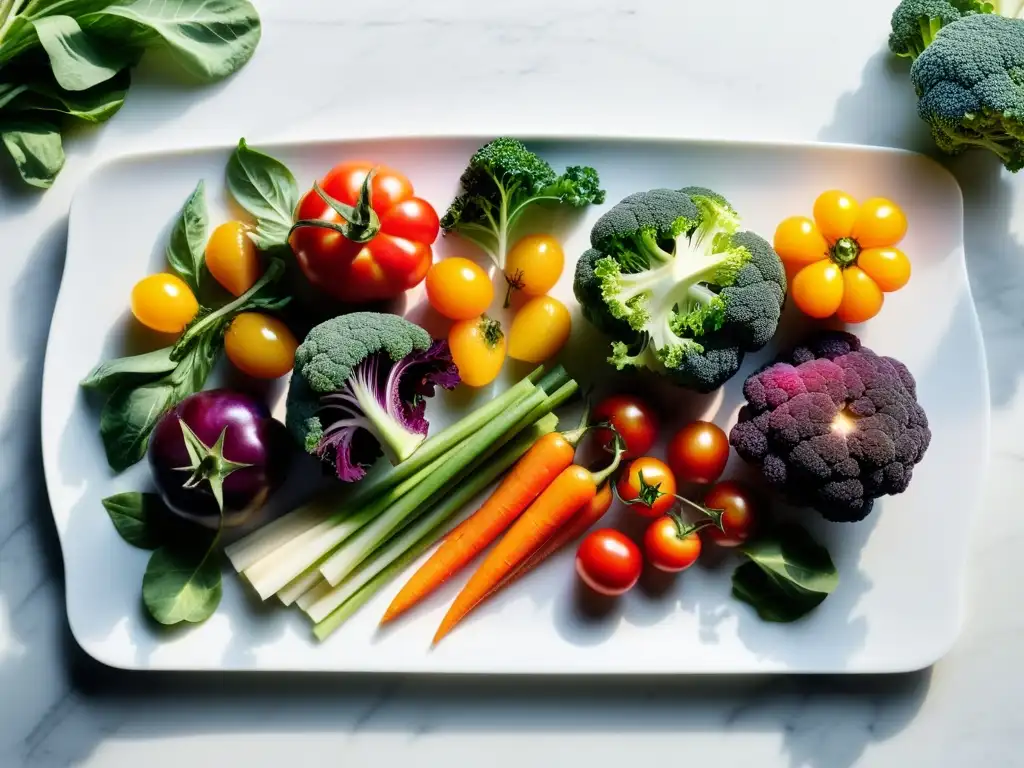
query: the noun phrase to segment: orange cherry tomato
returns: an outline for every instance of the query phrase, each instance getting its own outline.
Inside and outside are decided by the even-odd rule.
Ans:
[[[550,296],[540,296],[529,300],[518,311],[512,321],[509,331],[509,356],[517,360],[533,363],[539,363],[549,359],[558,353],[569,337],[571,330],[571,315],[563,303]]]
[[[255,312],[242,312],[234,318],[224,338],[225,353],[234,366],[249,376],[259,379],[276,379],[291,371],[298,342],[288,327],[280,319]]]
[[[844,285],[841,267],[826,259],[810,264],[799,271],[793,279],[791,287],[791,296],[801,310],[810,317],[821,319],[829,317],[835,313],[843,299]]]
[[[472,387],[480,387],[491,383],[499,374],[506,356],[506,340],[499,323],[486,316],[481,316],[473,319],[458,321],[450,329],[448,339],[450,352],[458,370],[462,383]]]
[[[641,515],[647,517],[660,517],[673,507],[677,488],[676,481],[671,469],[663,462],[656,458],[644,456],[632,461],[625,472],[619,477],[616,488],[620,498]]]
[[[774,247],[780,258],[786,265],[801,266],[815,262],[827,257],[829,246],[811,219],[800,216],[794,216],[784,220],[777,228],[774,239]]]
[[[528,296],[537,296],[544,295],[554,287],[562,273],[564,265],[564,252],[558,240],[549,235],[535,234],[526,236],[519,240],[507,254],[505,273],[510,284]]]
[[[907,230],[907,220],[901,208],[893,202],[884,198],[871,198],[863,203],[859,215],[851,233],[862,249],[866,249],[883,246],[894,246],[902,240]]]
[[[427,273],[426,282],[426,293],[431,306],[441,314],[453,320],[468,320],[478,317],[488,308],[494,298],[494,289],[491,280],[483,269],[473,261],[460,257],[451,257],[434,264]]]
[[[861,269],[857,266],[851,266],[842,271],[843,285],[842,300],[835,313],[836,317],[845,323],[858,323],[863,322],[875,316],[881,309],[883,302],[883,295],[877,284]]]
[[[898,290],[907,284],[911,275],[911,265],[909,260],[902,250],[892,247],[868,248],[860,253],[857,264],[877,285],[884,292],[890,292]]]
[[[835,242],[841,238],[851,236],[860,208],[856,200],[846,193],[839,190],[831,190],[823,193],[816,199],[813,209],[814,220],[820,233],[830,244]]]
[[[176,275],[168,273],[158,273],[143,278],[132,289],[130,303],[132,313],[144,326],[163,333],[181,333],[200,309],[197,300],[189,286]]]
[[[222,286],[234,296],[240,296],[253,286],[262,274],[262,269],[255,244],[248,236],[248,227],[242,221],[230,221],[222,224],[213,231],[206,245],[205,252],[205,263],[210,273],[217,281]]]

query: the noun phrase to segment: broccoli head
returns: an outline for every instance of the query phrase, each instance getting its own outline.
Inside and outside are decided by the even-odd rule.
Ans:
[[[890,50],[896,55],[916,59],[932,42],[940,29],[964,17],[980,13],[991,13],[991,4],[978,0],[903,0],[893,12],[891,20],[891,33],[888,41]]]
[[[769,244],[754,233],[740,231],[740,216],[723,196],[704,188],[690,187],[679,190],[657,189],[630,195],[602,216],[591,229],[591,247],[577,262],[573,288],[585,319],[613,338],[610,362],[618,368],[649,368],[690,389],[706,393],[717,388],[736,373],[746,352],[761,348],[775,333],[785,298],[786,281],[782,262]]]
[[[915,379],[900,361],[876,355],[848,332],[822,332],[745,381],[744,392],[747,402],[730,434],[730,443],[744,460],[759,465],[766,479],[795,503],[816,508],[828,521],[857,522],[869,514],[877,497],[904,492],[911,481],[913,467],[920,462],[932,438],[925,412],[917,402]]]
[[[434,341],[424,329],[396,315],[367,312],[358,312],[331,319],[311,329],[296,351],[294,369],[287,397],[287,426],[307,451],[332,464],[339,478],[347,482],[361,479],[370,465],[384,452],[393,465],[407,459],[426,437],[429,425],[425,417],[425,398],[434,395],[436,385],[451,390],[461,381],[445,341]]]

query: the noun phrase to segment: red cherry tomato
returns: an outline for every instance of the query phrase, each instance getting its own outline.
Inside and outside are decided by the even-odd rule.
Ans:
[[[412,185],[406,177],[392,168],[367,162],[346,162],[335,166],[319,184],[328,195],[347,205],[356,205],[365,176],[373,168],[377,169],[371,184],[371,204],[380,221],[380,230],[366,242],[356,242],[331,229],[320,227],[302,227],[293,232],[290,242],[303,272],[312,284],[338,300],[356,303],[392,299],[421,282],[432,263],[432,245],[439,232],[439,221],[436,211],[424,200],[414,196]],[[313,190],[309,190],[301,200],[296,212],[296,219],[317,220],[339,223],[344,219]]]
[[[620,476],[617,483],[618,496],[638,513],[646,517],[657,517],[666,513],[675,504],[676,484],[673,473],[665,463],[656,458],[644,456],[634,460]]]
[[[607,422],[613,426],[625,442],[626,446],[625,458],[633,458],[644,455],[652,448],[657,435],[656,416],[652,408],[641,398],[630,395],[619,394],[607,397],[599,403],[593,411],[591,421],[595,423]],[[612,436],[608,429],[598,430],[598,439],[605,445],[611,446]]]
[[[738,547],[749,539],[756,521],[756,504],[751,493],[744,487],[732,481],[724,481],[712,486],[704,497],[704,507],[724,510],[722,520],[724,531],[710,525],[704,529],[708,537],[720,546],[727,547]]]
[[[634,542],[617,530],[605,528],[590,533],[581,543],[578,549],[576,559],[576,569],[581,579],[591,588],[601,594],[611,596],[623,594],[636,584],[641,574],[643,558],[639,549]]]
[[[672,516],[666,515],[655,520],[647,529],[644,538],[644,551],[648,561],[655,567],[666,572],[678,572],[689,568],[699,557],[702,547],[700,536],[697,531],[681,532],[679,523]]]
[[[715,424],[704,421],[694,421],[678,431],[668,445],[668,463],[679,482],[712,483],[723,473],[729,457],[729,442],[726,433]]]

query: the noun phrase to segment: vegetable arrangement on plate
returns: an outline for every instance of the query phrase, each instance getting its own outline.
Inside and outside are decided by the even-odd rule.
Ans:
[[[567,255],[558,236],[535,230],[554,208],[570,211],[605,202],[597,169],[572,165],[561,174],[518,139],[498,138],[474,152],[459,180],[462,189],[441,218],[400,171],[364,158],[342,158],[304,192],[286,165],[240,141],[226,164],[226,189],[246,217],[210,226],[202,181],[183,206],[166,247],[166,271],[142,277],[126,300],[136,320],[166,340],[164,347],[99,364],[81,384],[104,395],[99,431],[111,468],[119,472],[148,454],[154,493],[123,493],[103,501],[120,535],[133,545],[154,550],[142,581],[143,605],[162,624],[203,622],[221,600],[221,552],[255,595],[303,612],[323,641],[386,587],[395,589],[379,623],[390,625],[436,601],[443,585],[460,582],[433,635],[435,644],[456,630],[482,605],[544,566],[611,598],[629,594],[646,566],[679,578],[712,550],[733,560],[732,594],[769,622],[803,619],[836,589],[840,579],[828,551],[798,522],[775,514],[783,502],[816,509],[830,521],[860,521],[880,496],[904,492],[931,439],[912,375],[902,363],[867,350],[852,333],[810,327],[803,342],[747,377],[742,391],[747,401],[730,433],[708,419],[681,424],[647,398],[622,391],[588,402],[577,426],[559,431],[556,412],[579,393],[569,357],[557,358],[570,339],[572,310],[550,294],[562,277]],[[584,319],[609,338],[602,357],[638,384],[653,374],[675,388],[678,398],[717,390],[775,336],[788,293],[807,318],[863,322],[882,310],[881,293],[901,289],[910,279],[909,256],[896,249],[908,225],[897,202],[825,191],[813,205],[814,217],[781,221],[772,244],[742,227],[740,215],[723,194],[698,186],[647,189],[627,196],[595,218],[588,249],[575,262],[572,287]],[[320,467],[330,486],[257,528],[248,525],[300,459]],[[459,387],[484,388],[496,383],[507,356],[537,367],[438,430],[431,404]],[[378,303],[422,290],[439,337]],[[280,379],[288,387],[281,422],[244,381]],[[221,351],[237,373],[235,389],[204,389]],[[727,475],[731,450],[765,476],[760,484]],[[433,247],[440,232],[452,234],[456,254],[437,260]],[[297,290],[335,310],[328,320],[313,316]],[[243,535],[222,548],[222,535],[237,527]],[[576,548],[574,569],[559,553]]]

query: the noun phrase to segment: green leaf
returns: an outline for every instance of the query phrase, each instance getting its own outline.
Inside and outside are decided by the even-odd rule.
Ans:
[[[68,91],[61,88],[54,82],[32,82],[23,87],[25,92],[10,104],[9,108],[14,112],[42,111],[67,115],[91,123],[100,123],[112,117],[123,105],[130,82],[130,70],[124,69],[113,78],[85,91]],[[0,106],[2,106],[2,95],[0,95]]]
[[[250,235],[259,248],[265,250],[286,244],[299,198],[297,182],[292,174],[284,164],[264,153],[251,149],[242,138],[229,160],[226,173],[229,192],[238,204],[255,218],[257,226],[256,231]]]
[[[2,109],[21,95],[29,90],[28,86],[23,84],[19,85],[12,83],[0,83],[0,109]]]
[[[0,139],[12,157],[19,173],[25,182],[36,187],[46,188],[50,187],[63,166],[65,160],[60,133],[55,126],[47,122],[27,117],[23,119],[6,121],[0,125]]]
[[[156,376],[174,370],[177,364],[170,358],[173,346],[142,354],[105,361],[96,366],[80,384],[83,388],[110,391],[117,387],[130,382],[138,383],[139,379]]]
[[[128,544],[144,549],[155,549],[161,542],[159,517],[167,511],[158,495],[153,493],[125,492],[103,499],[102,503],[117,531]]]
[[[143,578],[142,593],[143,601],[150,615],[161,624],[172,625],[183,622],[200,623],[213,614],[219,604],[222,594],[221,570],[211,550],[199,553],[161,547],[154,552],[149,561]]]
[[[204,183],[201,179],[186,202],[172,231],[166,254],[166,259],[171,269],[181,277],[198,294],[205,259],[204,252],[207,238],[208,220],[204,188]]]
[[[88,89],[112,78],[129,63],[131,59],[119,54],[119,46],[96,45],[82,29],[74,18],[64,15],[49,15],[32,21],[40,43],[49,58],[51,69],[58,84],[68,91],[79,91]]]
[[[119,42],[148,47],[161,44],[167,47],[172,57],[190,74],[207,81],[221,79],[238,70],[250,59],[260,39],[261,29],[259,15],[249,0],[130,0],[126,2],[111,5],[95,13],[84,16],[80,21],[87,30]]]
[[[822,603],[838,584],[838,573],[827,550],[815,541],[807,531],[798,525],[785,525],[778,528],[772,533],[745,546],[739,551],[750,560],[737,568],[733,575],[733,595],[738,599],[751,605],[763,620],[777,622],[790,622],[801,618]]]

